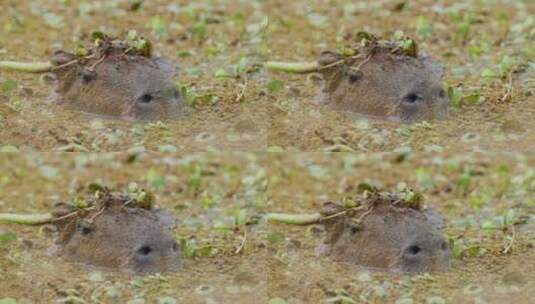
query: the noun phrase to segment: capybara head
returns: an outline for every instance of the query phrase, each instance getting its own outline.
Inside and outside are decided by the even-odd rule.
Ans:
[[[448,115],[449,98],[441,83],[442,71],[440,65],[428,57],[410,56],[402,52],[397,51],[394,47],[374,45],[359,49],[359,55],[349,57],[333,52],[323,52],[318,61],[324,81],[323,86],[318,97],[318,103],[327,105],[337,110],[357,114],[361,114],[405,122],[412,122],[420,120],[442,119]]]
[[[403,205],[403,200],[395,196],[388,196],[373,194],[361,207],[345,212],[342,206],[331,203],[325,203],[325,215],[339,214],[326,222],[327,235],[323,244],[318,247],[318,253],[332,256],[336,260],[374,268],[378,268],[413,273],[445,270],[449,266],[451,254],[450,246],[438,229],[427,216],[424,212]]]
[[[94,114],[130,120],[159,120],[172,119],[180,116],[183,111],[183,100],[175,82],[178,72],[178,68],[164,59],[150,57],[128,52],[124,47],[113,44],[107,40],[91,50],[88,56],[78,57],[71,53],[59,51],[54,54],[52,61],[56,66],[55,73],[58,80],[58,93],[61,99],[61,103],[72,109]]]
[[[58,242],[63,256],[71,260],[112,269],[128,271],[139,274],[159,272],[170,272],[178,270],[181,265],[181,248],[170,233],[175,225],[173,217],[162,210],[153,210],[132,206],[132,200],[128,195],[105,193],[96,198],[90,200],[89,208],[77,209],[71,205],[62,203],[56,206],[56,213],[59,236]]]

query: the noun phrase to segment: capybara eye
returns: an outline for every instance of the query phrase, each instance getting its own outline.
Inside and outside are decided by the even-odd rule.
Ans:
[[[445,251],[449,249],[449,246],[445,241],[441,243],[441,249]]]
[[[86,69],[81,72],[82,82],[85,84],[87,84],[95,79],[95,73],[90,71]]]
[[[350,232],[353,234],[357,234],[360,230],[359,227],[355,226],[354,226],[350,228]]]
[[[408,93],[403,99],[403,101],[410,104],[414,104],[415,103],[421,99],[422,99],[421,96],[415,93]]]
[[[142,95],[140,99],[141,102],[144,103],[150,103],[154,98],[152,94],[147,93],[143,95]]]
[[[363,73],[361,71],[354,69],[353,69],[348,72],[348,74],[350,83],[355,83],[359,81],[363,77]]]
[[[175,99],[179,99],[180,97],[180,91],[178,90],[174,90],[174,97]]]
[[[79,233],[85,236],[86,235],[90,234],[93,230],[93,229],[90,224],[84,221],[82,221],[77,224],[78,231],[81,232]]]
[[[146,256],[150,255],[153,250],[151,246],[143,246],[137,250],[137,253],[142,256]]]
[[[179,251],[179,246],[177,242],[174,242],[172,246],[173,251]]]
[[[416,255],[421,252],[421,247],[417,245],[412,245],[414,246],[410,246],[407,250],[408,253],[412,255]]]
[[[446,98],[446,91],[444,89],[440,89],[439,93],[439,97],[442,98]]]

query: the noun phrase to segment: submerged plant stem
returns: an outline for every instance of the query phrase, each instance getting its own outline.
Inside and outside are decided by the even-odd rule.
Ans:
[[[28,225],[38,225],[50,223],[54,219],[53,215],[49,213],[43,214],[18,214],[4,213],[0,213],[0,222],[9,223],[23,224]]]
[[[281,71],[292,73],[310,73],[318,71],[320,67],[317,62],[302,62],[298,63],[269,61],[264,64],[264,68]]]
[[[278,222],[287,224],[300,225],[307,225],[317,223],[322,220],[323,216],[319,213],[309,214],[294,214],[272,213],[267,213],[266,216],[267,221]]]
[[[49,62],[27,62],[5,61],[0,61],[0,69],[5,69],[19,71],[19,72],[36,73],[50,72],[53,68],[53,64]]]

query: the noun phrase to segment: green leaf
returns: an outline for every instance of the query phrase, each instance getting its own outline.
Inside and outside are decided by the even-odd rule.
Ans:
[[[3,232],[1,233],[0,234],[0,247],[2,247],[11,242],[16,240],[17,238],[16,234],[12,232]]]
[[[88,185],[88,189],[89,193],[94,194],[97,192],[101,192],[105,191],[106,187],[102,185],[97,183],[91,183]]]
[[[95,31],[91,33],[92,40],[102,40],[106,39],[107,35],[100,31]]]
[[[283,234],[279,232],[274,232],[272,233],[267,235],[266,239],[269,240],[267,241],[273,245],[279,244],[283,242],[285,238],[284,234]]]
[[[515,60],[512,58],[506,55],[504,56],[503,56],[501,61],[499,64],[499,68],[501,77],[505,77],[512,72],[513,68],[515,64]]]
[[[477,93],[475,93],[464,97],[463,100],[469,105],[475,105],[479,104],[484,101],[484,97]]]
[[[217,78],[223,79],[232,78],[232,76],[226,70],[222,69],[219,69],[215,71],[214,76]]]
[[[163,19],[158,16],[156,16],[151,18],[150,22],[150,26],[154,34],[158,36],[166,36],[168,33],[167,25]]]
[[[8,79],[1,82],[1,86],[2,92],[7,95],[11,94],[17,87],[18,85],[16,81],[9,79]]]
[[[457,107],[461,105],[463,97],[463,94],[461,90],[452,86],[449,86],[448,89],[448,95],[452,105]]]
[[[481,77],[485,79],[486,80],[491,80],[496,78],[497,76],[497,75],[492,69],[488,68],[485,68],[481,73]]]
[[[160,174],[156,168],[153,167],[148,170],[147,175],[147,180],[150,185],[155,189],[160,190],[164,188],[166,183],[165,178],[164,176]]]
[[[280,91],[284,88],[284,82],[279,80],[271,80],[270,82],[266,84],[266,86],[267,90],[271,93],[274,93]]]
[[[216,255],[217,254],[217,250],[210,245],[206,245],[208,246],[205,246],[195,249],[194,254],[194,256],[199,257],[212,257]]]
[[[432,36],[434,32],[434,27],[432,23],[426,18],[422,16],[419,16],[417,20],[416,27],[416,31],[418,35],[424,38],[428,38]]]

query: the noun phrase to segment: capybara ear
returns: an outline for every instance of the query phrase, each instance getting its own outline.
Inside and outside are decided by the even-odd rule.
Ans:
[[[325,216],[330,216],[344,211],[345,209],[344,207],[338,204],[336,204],[332,202],[325,202],[323,205],[323,210],[322,208],[321,214]]]
[[[424,208],[423,213],[429,223],[436,229],[440,230],[444,229],[446,225],[445,224],[444,218],[439,214],[430,209],[425,209]]]
[[[54,205],[54,209],[52,213],[55,218],[58,218],[67,215],[76,211],[77,209],[76,207],[71,204],[60,202],[61,203],[57,203]]]
[[[162,225],[172,230],[178,227],[178,221],[174,215],[170,212],[164,209],[154,209],[156,210],[152,211],[157,217],[160,223],[161,221]]]
[[[159,57],[153,59],[154,63],[158,66],[158,68],[167,73],[173,77],[177,77],[179,74],[180,69],[179,69],[178,65],[174,64],[163,58]]]
[[[330,51],[323,51],[320,55],[318,60],[318,64],[321,66],[326,66],[328,65],[344,59],[344,56],[338,53]]]
[[[425,65],[423,66],[438,78],[443,78],[443,77],[445,73],[445,69],[443,65],[430,56],[423,56],[418,59]]]
[[[56,51],[55,51],[51,59],[51,62],[55,65],[57,66],[65,64],[72,61],[76,59],[76,57],[74,54],[60,50]]]

